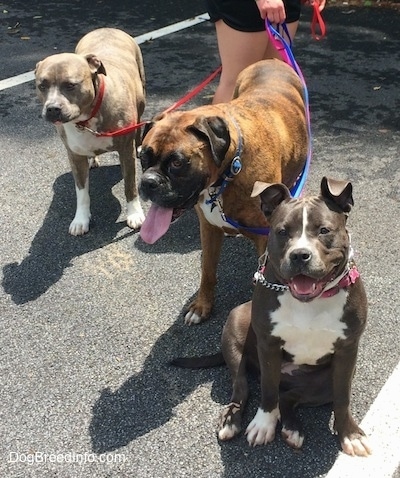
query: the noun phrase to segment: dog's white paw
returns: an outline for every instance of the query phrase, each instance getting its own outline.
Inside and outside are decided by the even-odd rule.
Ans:
[[[143,223],[145,219],[144,213],[140,204],[139,198],[135,198],[135,199],[127,203],[127,224],[130,228],[134,229],[138,229]]]
[[[91,216],[90,211],[89,183],[87,178],[84,188],[80,189],[76,185],[75,187],[76,191],[77,205],[75,216],[69,227],[69,233],[74,236],[83,235],[89,231],[89,225]]]
[[[235,436],[240,432],[240,428],[239,428],[235,425],[226,425],[218,431],[218,438],[222,441],[226,441],[231,439]]]
[[[277,423],[280,417],[279,408],[274,409],[272,412],[264,412],[260,407],[255,416],[248,426],[246,430],[247,439],[250,445],[254,446],[259,445],[266,444],[274,440],[275,436],[275,431]]]
[[[99,158],[96,156],[92,157],[89,157],[88,160],[89,167],[90,169],[99,167],[100,165]]]
[[[185,324],[190,325],[194,325],[199,324],[202,320],[201,316],[200,316],[195,312],[191,310],[189,310],[186,314],[184,320]]]
[[[372,454],[372,449],[369,442],[368,438],[365,436],[361,436],[357,437],[348,438],[350,437],[345,437],[341,443],[342,448],[345,453],[352,456],[357,456],[366,457]]]
[[[241,404],[232,402],[224,408],[221,413],[220,418],[219,425],[218,438],[223,441],[231,439],[239,433],[241,429],[241,421],[242,415],[241,408]]]
[[[88,216],[82,217],[81,214],[78,218],[76,215],[74,219],[71,223],[69,227],[69,233],[72,235],[77,236],[82,235],[88,232],[89,231],[90,215]]]
[[[291,447],[296,449],[300,449],[302,447],[304,440],[304,436],[297,430],[290,430],[283,428],[282,431],[282,435],[286,443]]]

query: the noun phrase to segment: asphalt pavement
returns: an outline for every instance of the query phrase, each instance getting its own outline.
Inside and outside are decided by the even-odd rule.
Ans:
[[[329,407],[300,410],[307,439],[301,452],[290,450],[279,436],[268,446],[250,448],[243,434],[230,442],[218,443],[215,432],[219,410],[230,398],[230,381],[226,368],[196,371],[176,369],[168,364],[173,357],[217,351],[222,327],[230,308],[251,298],[251,279],[258,260],[251,244],[242,238],[227,238],[222,252],[216,302],[210,322],[190,327],[183,324],[183,307],[195,296],[200,280],[200,246],[198,222],[193,210],[180,219],[159,242],[150,247],[126,226],[120,168],[115,153],[102,156],[101,167],[91,172],[92,223],[90,232],[83,237],[71,237],[67,231],[75,209],[75,189],[64,149],[52,126],[42,120],[32,81],[0,90],[0,198],[1,208],[0,369],[0,475],[8,478],[27,477],[242,478],[313,478],[326,476],[341,451],[337,439],[330,431],[331,413]],[[316,194],[322,175],[353,181],[355,205],[348,221],[357,260],[369,297],[369,322],[362,340],[352,398],[354,416],[361,421],[399,362],[400,316],[399,282],[400,216],[400,13],[397,9],[333,4],[323,12],[329,34],[322,42],[310,37],[310,9],[305,9],[293,50],[309,88],[313,137],[313,159],[305,191]],[[136,37],[205,12],[202,2],[146,0],[141,2],[71,1],[10,1],[0,3],[0,81],[33,70],[38,60],[56,52],[71,51],[81,36],[96,27],[119,27]],[[176,101],[220,66],[213,26],[207,21],[141,44],[147,78],[147,104],[144,116],[146,120]],[[251,381],[252,393],[244,420],[248,424],[258,407],[258,382]],[[198,94],[184,109],[211,102],[215,81]]]

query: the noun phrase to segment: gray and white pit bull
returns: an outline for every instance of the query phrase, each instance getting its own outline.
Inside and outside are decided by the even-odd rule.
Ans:
[[[124,180],[127,205],[127,225],[134,229],[140,227],[144,220],[144,214],[138,198],[136,179],[136,147],[140,137],[140,130],[133,131],[128,134],[112,137],[98,136],[92,132],[113,132],[138,123],[145,107],[145,77],[141,51],[133,38],[121,30],[110,28],[101,28],[88,33],[79,41],[74,53],[63,53],[50,56],[37,63],[35,73],[37,94],[43,104],[42,117],[54,124],[66,148],[75,182],[77,199],[76,213],[68,231],[73,235],[81,235],[88,232],[90,219],[89,176],[89,165],[97,165],[97,155],[105,152],[118,151]]]
[[[303,443],[304,435],[294,410],[300,405],[313,406],[332,403],[335,417],[334,425],[344,452],[350,455],[366,456],[372,453],[367,437],[354,421],[349,408],[352,381],[355,369],[359,340],[366,324],[367,300],[362,282],[352,257],[349,233],[346,228],[347,217],[353,204],[352,183],[322,178],[320,196],[292,199],[286,185],[256,183],[252,195],[260,195],[263,211],[270,221],[270,233],[265,255],[260,258],[260,267],[255,276],[255,287],[252,300],[233,309],[229,315],[222,334],[222,353],[206,357],[175,359],[173,364],[185,367],[213,366],[226,363],[230,370],[233,383],[231,402],[223,409],[220,420],[218,435],[221,440],[229,440],[240,432],[243,411],[248,397],[248,387],[245,368],[251,367],[259,371],[261,382],[261,402],[254,418],[246,429],[247,440],[252,445],[266,444],[274,439],[277,423],[281,421],[283,437],[288,445],[299,450]]]

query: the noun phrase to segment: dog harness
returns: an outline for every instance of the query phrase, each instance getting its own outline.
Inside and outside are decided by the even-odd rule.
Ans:
[[[231,116],[231,121],[234,123],[238,137],[238,145],[234,156],[225,170],[214,184],[208,188],[209,199],[204,202],[211,207],[211,211],[216,207],[217,207],[223,221],[236,229],[243,229],[254,234],[265,235],[269,235],[269,228],[247,227],[242,225],[225,215],[222,206],[222,198],[221,196],[228,184],[241,172],[242,168],[241,156],[243,148],[243,140],[240,128],[235,119]]]

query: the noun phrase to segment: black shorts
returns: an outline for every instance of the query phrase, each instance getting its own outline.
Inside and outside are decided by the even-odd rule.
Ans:
[[[246,32],[256,32],[265,30],[265,21],[261,18],[260,13],[255,0],[205,0],[207,10],[209,14],[211,22],[215,22],[222,19],[228,26],[236,30]],[[286,23],[291,23],[299,20],[301,9],[301,0],[283,0],[286,12]]]

